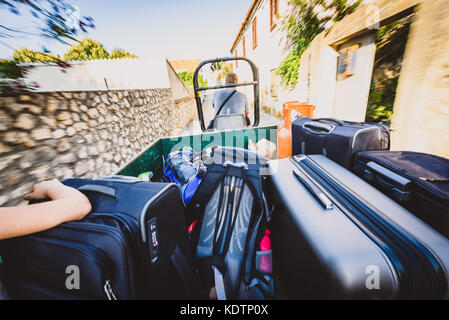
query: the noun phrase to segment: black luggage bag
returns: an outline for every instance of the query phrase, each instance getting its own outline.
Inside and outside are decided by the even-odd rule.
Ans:
[[[0,243],[4,266],[3,282],[9,295],[16,299],[161,299],[192,298],[193,282],[193,248],[188,248],[183,204],[178,187],[170,183],[154,183],[144,182],[130,178],[115,177],[92,180],[84,179],[66,179],[63,184],[76,188],[87,195],[92,205],[92,212],[81,221],[65,223],[50,230],[31,235],[5,240]]]
[[[340,120],[323,118],[324,119],[298,118],[292,124],[292,155],[305,154],[322,154],[348,169],[351,170],[353,166],[355,154],[358,152],[368,150],[389,150],[390,146],[390,132],[388,127],[382,124],[349,122]]]
[[[269,179],[269,188],[273,196],[269,201],[275,204],[275,210],[272,216],[272,228],[283,232],[273,232],[274,267],[283,287],[280,291],[289,299],[443,299],[448,297],[449,247],[449,240],[444,237],[385,195],[352,173],[322,155],[302,156],[274,161],[271,164],[273,173]]]
[[[370,151],[357,153],[354,169],[355,173],[376,187],[383,191],[393,199],[443,234],[449,238],[449,160],[444,158],[433,155],[415,152],[394,151]]]

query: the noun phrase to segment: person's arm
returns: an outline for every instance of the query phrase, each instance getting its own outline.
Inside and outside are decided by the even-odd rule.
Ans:
[[[245,109],[244,107],[245,113],[245,117],[247,121],[247,125],[248,127],[251,123],[249,116],[249,102],[247,97],[245,95]]]
[[[29,234],[49,229],[65,222],[79,220],[86,216],[91,211],[91,205],[88,199],[82,193],[75,189],[64,185],[57,180],[45,181],[35,185],[32,190],[32,192],[24,197],[26,200],[51,198],[52,201],[34,204],[26,206],[0,208],[0,240]]]
[[[249,116],[249,102],[247,97],[246,96],[245,94],[245,115],[248,116]]]

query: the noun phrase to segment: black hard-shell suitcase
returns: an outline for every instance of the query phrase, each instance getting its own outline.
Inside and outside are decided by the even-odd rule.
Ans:
[[[388,127],[382,124],[350,122],[334,119],[326,119],[298,118],[292,124],[292,155],[305,154],[322,154],[341,165],[350,170],[352,169],[355,155],[358,152],[368,150],[389,150],[390,146],[390,132]]]
[[[193,251],[187,245],[184,209],[178,188],[175,184],[142,182],[131,178],[115,177],[92,180],[84,179],[66,179],[63,184],[76,188],[87,195],[92,205],[92,212],[81,221],[65,223],[50,230],[31,235],[5,240],[0,243],[4,266],[3,281],[9,295],[16,299],[160,299],[191,298],[193,287]]]
[[[269,178],[268,188],[273,197],[269,201],[276,205],[272,218],[274,263],[274,267],[283,287],[282,291],[290,299],[310,298],[327,299],[406,299],[410,298],[441,299],[448,297],[449,241],[388,197],[352,173],[322,155],[298,156],[271,162],[272,174]]]
[[[423,153],[399,151],[370,151],[368,152],[361,152],[357,154],[354,168],[354,172],[365,180],[386,193],[396,201],[440,232],[449,237],[449,159]]]

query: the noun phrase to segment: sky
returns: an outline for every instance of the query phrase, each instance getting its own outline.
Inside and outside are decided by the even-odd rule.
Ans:
[[[90,31],[87,35],[103,44],[109,52],[116,48],[122,48],[140,57],[164,57],[170,60],[199,58],[203,59],[230,55],[229,50],[251,4],[252,0],[117,0],[68,0],[68,2],[78,7],[81,15],[94,17],[96,28]],[[35,50],[41,50],[43,46],[58,54],[64,53],[69,47],[60,44],[56,41],[34,36],[24,36],[14,39],[3,39],[8,45],[0,44],[0,58],[8,58],[12,57],[13,48],[24,47]],[[0,6],[0,24],[10,27],[16,27],[30,32],[35,31],[35,21],[25,12],[17,17]]]

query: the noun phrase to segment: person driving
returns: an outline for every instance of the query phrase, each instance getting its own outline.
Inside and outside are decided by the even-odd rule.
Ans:
[[[244,114],[247,120],[247,125],[249,125],[249,120],[248,116],[249,112],[249,103],[247,97],[243,92],[237,91],[236,87],[231,87],[219,90],[214,93],[213,100],[213,104],[215,115]],[[228,72],[225,79],[225,84],[234,84],[238,83],[238,75],[232,72]]]

